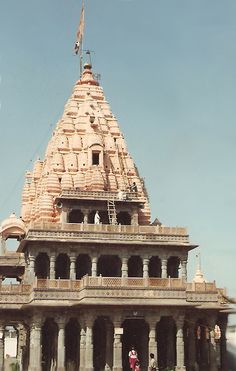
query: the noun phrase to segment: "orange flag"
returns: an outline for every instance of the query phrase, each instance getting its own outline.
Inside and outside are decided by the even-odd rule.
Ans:
[[[77,37],[74,49],[76,55],[80,50],[84,33],[84,2],[83,0],[82,6],[80,20],[79,26],[77,32]]]

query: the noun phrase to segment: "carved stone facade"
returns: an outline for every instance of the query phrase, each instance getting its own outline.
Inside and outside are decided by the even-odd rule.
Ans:
[[[137,349],[142,371],[148,369],[150,352],[154,354],[160,371],[167,369],[182,371],[227,371],[225,330],[227,321],[226,304],[223,299],[223,290],[216,287],[215,282],[206,282],[200,272],[193,282],[187,282],[188,253],[197,246],[191,244],[186,229],[178,227],[166,227],[157,222],[150,224],[150,213],[146,188],[128,151],[123,136],[100,87],[93,75],[91,66],[86,64],[81,78],[77,83],[48,145],[44,160],[37,160],[32,171],[27,173],[22,198],[22,220],[12,215],[1,224],[0,287],[0,370],[4,370],[4,337],[7,326],[13,326],[18,333],[17,356],[20,370],[39,371],[74,371],[129,370],[128,353],[132,345]],[[7,252],[8,238],[16,238],[20,242],[16,253]],[[5,278],[16,278],[19,284],[5,284]]]

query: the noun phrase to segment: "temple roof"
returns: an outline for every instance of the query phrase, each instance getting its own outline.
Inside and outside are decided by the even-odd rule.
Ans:
[[[102,89],[95,78],[90,64],[85,64],[81,79],[75,84],[72,94],[66,104],[61,118],[57,124],[47,147],[44,160],[36,160],[32,172],[27,172],[22,197],[22,218],[26,224],[39,220],[53,222],[59,222],[59,212],[55,204],[57,197],[65,190],[69,190],[113,192],[126,191],[135,182],[138,196],[145,206],[139,212],[140,224],[150,224],[150,212],[143,181],[139,176],[137,169],[132,158],[128,152],[124,138],[117,121],[106,100]]]

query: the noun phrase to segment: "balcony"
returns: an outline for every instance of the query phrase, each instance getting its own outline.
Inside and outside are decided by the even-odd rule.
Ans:
[[[223,290],[216,288],[215,282],[199,284],[187,283],[183,279],[143,278],[103,277],[95,277],[85,276],[80,280],[65,280],[59,279],[55,280],[45,279],[35,279],[32,285],[24,284],[12,285],[0,285],[0,298],[1,304],[5,307],[15,308],[22,305],[53,306],[56,304],[69,307],[76,305],[139,305],[146,306],[154,305],[161,306],[165,305],[172,306],[188,306],[211,305],[219,307],[222,304],[220,298]]]
[[[65,223],[54,223],[36,222],[30,224],[26,237],[26,240],[60,240],[67,241],[98,243],[140,244],[156,245],[159,244],[178,245],[187,246],[189,250],[197,246],[189,243],[189,237],[186,228],[176,227],[152,226],[153,225],[142,226],[98,224],[100,225],[77,223],[79,224]],[[21,244],[25,244],[25,240],[23,240]]]
[[[104,201],[113,200],[117,202],[124,202],[129,201],[133,202],[144,203],[145,199],[144,198],[140,196],[138,192],[123,192],[123,194],[121,198],[118,192],[102,191],[85,191],[70,189],[64,189],[59,196],[58,199],[73,199],[94,200],[100,200]]]

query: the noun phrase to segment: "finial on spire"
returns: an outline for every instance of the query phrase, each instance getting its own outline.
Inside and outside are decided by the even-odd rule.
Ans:
[[[195,276],[193,280],[193,282],[200,283],[206,282],[206,281],[203,274],[201,270],[201,259],[200,252],[198,252],[196,256],[197,260],[197,264]]]

